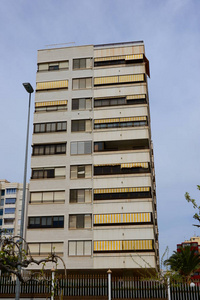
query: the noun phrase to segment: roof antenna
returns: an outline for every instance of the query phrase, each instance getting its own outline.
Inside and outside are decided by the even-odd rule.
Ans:
[[[45,45],[45,47],[56,47],[61,46],[61,47],[65,45],[74,44],[76,43],[74,42],[71,42],[67,43],[53,44]]]

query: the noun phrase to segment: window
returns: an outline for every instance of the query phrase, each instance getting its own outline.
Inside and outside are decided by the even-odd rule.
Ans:
[[[31,228],[64,228],[64,216],[43,216],[41,217],[29,217],[28,220],[28,227]]]
[[[36,92],[39,91],[45,91],[57,89],[68,89],[68,80],[64,80],[60,81],[53,81],[37,82],[36,85]]]
[[[94,120],[94,129],[98,129],[113,128],[119,128],[130,127],[147,126],[147,118],[146,116],[143,116],[139,117],[127,117],[123,118],[107,119],[98,119]]]
[[[92,254],[92,241],[84,241],[86,240],[80,241],[80,240],[78,241],[69,241],[68,244],[68,255],[71,256],[91,256]]]
[[[128,55],[112,56],[101,57],[98,57],[94,59],[94,66],[96,67],[103,66],[118,65],[125,64],[142,63],[145,59],[145,58],[144,54],[132,54]]]
[[[6,189],[6,194],[16,194],[16,188],[8,188],[10,189]]]
[[[143,173],[149,173],[150,171],[149,163],[129,163],[125,164],[120,164],[94,165],[94,175],[100,176],[101,175],[107,175],[124,174]]]
[[[148,212],[144,213],[135,213],[115,214],[104,214],[94,215],[94,226],[103,226],[116,225],[118,226],[120,224],[127,225],[141,223],[152,223],[152,213],[146,213]]]
[[[152,198],[151,192],[151,188],[149,187],[137,187],[135,188],[121,188],[101,189],[95,189],[94,192],[94,200],[99,200],[126,199],[146,198]]]
[[[86,178],[91,178],[92,174],[92,165],[78,165],[74,166],[70,166],[70,177],[71,179]]]
[[[45,192],[32,192],[30,196],[30,203],[64,203],[65,201],[65,191],[47,191]]]
[[[16,200],[16,198],[6,198],[5,200],[5,204],[15,204]]]
[[[47,255],[53,253],[59,254],[63,254],[63,247],[64,243],[62,242],[50,242],[48,243],[30,243],[28,244],[29,248],[31,254],[38,255]]]
[[[14,219],[12,218],[4,218],[4,225],[13,225],[14,221]]]
[[[14,232],[14,228],[5,228],[7,229],[3,229],[3,234],[6,235],[12,235]]]
[[[94,80],[94,86],[99,86],[116,85],[127,84],[134,83],[145,82],[145,74],[131,74],[127,75],[112,76],[104,77],[95,77]]]
[[[53,101],[37,102],[35,104],[35,112],[47,112],[58,111],[62,111],[67,110],[67,100],[61,100],[57,101]]]
[[[0,226],[2,226],[3,220],[4,219],[0,218]]]
[[[83,69],[92,68],[92,58],[81,58],[77,59],[73,59],[73,68],[74,70],[79,69]]]
[[[90,189],[71,189],[70,192],[70,198],[69,202],[72,203],[91,203],[92,199],[92,190]]]
[[[91,132],[92,130],[92,121],[90,120],[72,120],[71,123],[71,132],[78,132],[82,131]]]
[[[0,209],[0,216],[4,215],[3,214],[3,209]]]
[[[101,152],[106,151],[104,152],[111,151],[121,151],[147,149],[149,149],[149,143],[148,139],[139,139],[137,140],[128,140],[112,141],[98,142],[94,142],[94,152]]]
[[[76,79],[72,79],[72,86],[73,90],[84,89],[88,89],[92,88],[92,78],[80,78]]]
[[[67,129],[67,122],[53,122],[51,123],[40,123],[34,124],[34,133],[42,133],[51,132],[66,131]]]
[[[34,179],[49,178],[65,178],[65,167],[60,167],[56,168],[50,168],[36,169],[32,169],[32,177],[30,178]]]
[[[4,210],[5,214],[14,214],[15,212],[15,208],[5,208],[5,212]]]
[[[137,95],[132,95],[119,97],[101,98],[95,98],[94,101],[94,107],[102,107],[111,106],[128,105],[141,104],[145,104],[146,102],[146,95],[144,94],[139,94]]]
[[[119,240],[117,241],[113,240],[109,240],[111,241],[105,240],[107,241],[94,241],[94,252],[109,252],[124,251],[128,252],[139,251],[153,251],[154,249],[154,244],[153,240]]]
[[[32,155],[51,155],[62,154],[66,154],[66,143],[61,143],[63,144],[48,144],[44,145],[40,144],[33,145],[33,151]]]
[[[4,206],[4,199],[1,199],[0,202],[0,206]]]
[[[4,196],[5,194],[5,190],[1,190],[1,196]]]
[[[76,99],[72,99],[72,110],[88,110],[92,108],[92,99],[90,98],[78,98]]]
[[[50,71],[57,70],[68,69],[69,67],[69,61],[67,60],[65,61],[54,62],[48,63],[39,63],[38,66],[38,72],[45,71]]]
[[[92,219],[92,215],[90,214],[84,214],[86,215],[81,214],[79,215],[69,215],[69,229],[90,229],[92,226],[92,222],[91,224]]]
[[[92,152],[92,145],[91,141],[81,141],[77,142],[71,142],[71,155],[87,154],[91,154]]]

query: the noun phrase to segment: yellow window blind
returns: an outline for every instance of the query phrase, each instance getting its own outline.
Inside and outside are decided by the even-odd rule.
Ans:
[[[67,105],[67,100],[60,100],[58,101],[51,101],[39,102],[35,103],[35,107],[41,107],[52,106]]]
[[[134,192],[145,192],[150,190],[150,187],[136,187],[132,188],[120,188],[104,189],[94,189],[94,194],[98,194],[113,193],[117,193]]]
[[[149,250],[153,250],[153,241],[151,240],[118,240],[116,241],[94,241],[94,251],[126,251],[131,250],[129,251],[140,250],[144,250],[142,251]]]
[[[94,224],[96,225],[105,224],[109,224],[128,223],[138,223],[147,222],[151,222],[151,213],[128,213],[124,214],[102,214],[94,215]]]
[[[140,163],[142,162],[137,162],[139,163],[125,163],[121,164],[121,168],[138,168],[136,167],[148,168],[148,163],[146,162]]]
[[[147,117],[145,116],[141,116],[137,117],[128,117],[120,118],[104,119],[98,119],[94,120],[94,124],[101,124],[110,123],[125,122],[140,121],[146,121]]]
[[[136,74],[132,75],[123,75],[119,76],[119,83],[129,82],[133,82],[144,81],[144,74]]]
[[[42,90],[53,89],[64,88],[68,88],[68,80],[64,80],[60,81],[54,81],[38,82],[36,85],[36,90]]]
[[[94,78],[94,85],[107,84],[118,83],[118,76],[110,76],[108,77],[98,77]]]
[[[144,94],[138,94],[136,95],[130,95],[126,96],[127,101],[128,100],[137,99],[145,99],[146,95]]]

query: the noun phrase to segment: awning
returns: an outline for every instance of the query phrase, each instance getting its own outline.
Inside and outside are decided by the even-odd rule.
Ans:
[[[40,82],[36,83],[36,91],[39,90],[53,89],[62,88],[68,88],[68,80],[64,80],[60,81],[54,81]]]
[[[125,163],[121,164],[121,168],[138,168],[136,167],[148,168],[148,162],[145,162],[141,163],[143,162],[139,162],[137,163]]]
[[[137,187],[133,188],[114,188],[110,189],[112,188],[106,189],[94,189],[94,194],[101,194],[114,193],[118,193],[135,192],[145,192],[150,191],[150,187]]]
[[[121,118],[105,119],[100,119],[94,120],[94,124],[102,124],[109,123],[124,122],[140,121],[146,121],[147,117],[145,116],[141,116],[137,117],[127,117]]]
[[[130,95],[126,96],[127,101],[128,100],[137,99],[145,99],[146,97],[146,95],[144,94],[139,94],[135,95]]]
[[[153,241],[151,240],[120,240],[116,241],[94,241],[94,251],[115,251],[140,250],[153,250]]]
[[[116,214],[100,214],[94,215],[94,224],[108,224],[127,223],[138,223],[147,222],[151,222],[151,214],[150,212],[148,213],[134,213]]]
[[[53,101],[37,102],[35,103],[35,107],[41,107],[52,106],[67,105],[67,102],[69,101],[65,100],[59,100],[57,101]]]

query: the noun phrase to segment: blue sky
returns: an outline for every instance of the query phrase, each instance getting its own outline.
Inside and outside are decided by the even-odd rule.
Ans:
[[[145,41],[146,55],[150,62],[151,78],[149,82],[149,90],[152,132],[154,147],[157,191],[160,250],[162,255],[167,245],[171,252],[176,249],[176,244],[188,239],[195,234],[200,235],[198,228],[192,226],[193,209],[184,198],[184,192],[189,191],[193,197],[200,200],[200,195],[196,188],[200,181],[200,117],[200,96],[198,90],[200,83],[200,1],[196,0],[69,0],[9,0],[1,1],[0,12],[0,62],[1,66],[0,79],[1,84],[0,93],[1,112],[0,123],[0,135],[1,139],[0,156],[0,178],[16,182],[23,182],[23,171],[28,99],[28,95],[22,86],[22,82],[31,82],[34,88],[37,68],[37,49],[44,49],[48,45],[75,42],[71,45],[98,44],[141,40]],[[29,178],[30,176],[30,158],[29,160]],[[31,111],[33,116],[33,101]],[[29,151],[29,158],[31,151],[31,145]]]

